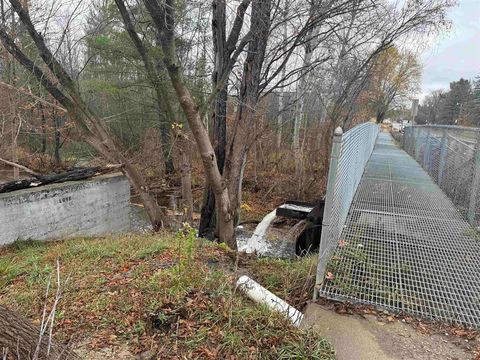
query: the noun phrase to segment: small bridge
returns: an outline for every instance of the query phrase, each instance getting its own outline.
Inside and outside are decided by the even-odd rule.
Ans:
[[[456,127],[426,126],[413,126],[405,129],[404,139],[398,144],[389,133],[379,133],[378,125],[367,123],[356,127],[343,134],[339,128],[335,133],[331,159],[317,275],[316,295],[331,299],[368,304],[393,311],[406,313],[430,319],[480,328],[480,233],[477,229],[480,206],[477,201],[480,191],[480,130]]]

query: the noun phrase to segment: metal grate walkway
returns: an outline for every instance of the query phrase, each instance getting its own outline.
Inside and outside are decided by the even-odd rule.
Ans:
[[[384,308],[438,320],[480,328],[480,233],[471,228],[450,200],[432,180],[419,164],[397,145],[388,133],[380,133],[351,206],[342,235],[327,266],[326,278],[318,294],[329,298],[371,304]]]

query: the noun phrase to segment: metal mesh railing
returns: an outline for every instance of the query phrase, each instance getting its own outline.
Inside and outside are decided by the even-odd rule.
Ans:
[[[480,184],[479,140],[480,129],[451,126],[428,125],[426,126],[412,126],[405,129],[404,149],[416,160],[439,186],[468,220],[470,224],[475,227],[479,224],[480,216],[480,204],[479,200]]]
[[[325,210],[323,219],[321,241],[319,251],[319,261],[317,271],[317,285],[323,280],[327,263],[332,252],[338,242],[348,215],[349,209],[362,176],[367,162],[373,150],[379,131],[379,125],[372,123],[365,123],[355,127],[344,133],[343,134],[341,128],[337,128],[334,135],[327,186]]]
[[[317,289],[318,295],[330,299],[373,305],[385,309],[416,315],[421,317],[480,328],[480,232],[470,226],[453,202],[432,179],[440,177],[443,185],[456,196],[458,207],[469,210],[469,203],[462,205],[460,198],[468,199],[475,175],[466,163],[472,163],[472,151],[467,136],[451,138],[447,133],[448,146],[439,149],[438,141],[425,137],[426,128],[406,129],[405,144],[415,155],[418,162],[401,149],[388,133],[380,133],[376,144],[350,207],[346,223],[327,265],[326,274]],[[472,185],[468,185],[465,177],[469,178]],[[414,138],[409,131],[417,131]],[[459,150],[462,141],[463,153]]]

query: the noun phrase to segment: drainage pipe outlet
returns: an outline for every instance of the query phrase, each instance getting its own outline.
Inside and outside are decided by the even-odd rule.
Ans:
[[[272,310],[282,313],[294,326],[299,327],[303,319],[304,315],[298,310],[291,306],[286,302],[266,289],[258,283],[247,276],[241,276],[237,281],[237,287],[256,303],[260,304],[264,304]]]

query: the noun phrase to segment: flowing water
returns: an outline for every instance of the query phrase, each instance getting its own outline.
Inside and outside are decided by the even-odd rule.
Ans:
[[[259,254],[263,254],[270,250],[271,245],[267,242],[265,236],[268,229],[270,225],[276,216],[276,210],[274,210],[266,215],[262,220],[257,226],[252,236],[248,239],[247,243],[241,245],[238,250],[243,251],[247,253],[252,253],[256,252]]]
[[[237,238],[238,250],[248,253],[255,253],[262,256],[280,257],[283,258],[295,256],[295,244],[285,236],[280,239],[270,239],[267,234],[270,227],[276,216],[276,209],[275,209],[264,217],[258,225],[252,235],[250,236],[241,228],[237,228]]]

